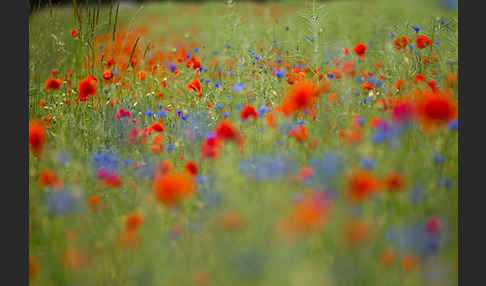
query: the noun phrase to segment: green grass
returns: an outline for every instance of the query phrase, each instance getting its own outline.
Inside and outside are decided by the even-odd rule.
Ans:
[[[203,98],[197,98],[194,92],[184,89],[195,71],[177,63],[180,74],[168,77],[168,87],[162,89],[161,82],[166,75],[148,73],[143,83],[136,79],[136,72],[122,71],[131,88],[123,96],[121,83],[102,84],[103,65],[97,65],[91,70],[84,67],[84,58],[92,52],[104,53],[88,34],[87,11],[83,12],[81,38],[73,38],[68,30],[78,26],[71,6],[41,10],[31,16],[29,26],[29,118],[52,117],[43,157],[29,157],[29,218],[31,225],[29,236],[29,253],[40,263],[40,272],[30,280],[32,285],[198,285],[192,278],[200,271],[208,272],[212,285],[453,285],[457,282],[458,133],[443,126],[432,134],[425,133],[417,121],[399,136],[396,148],[373,142],[374,130],[368,122],[374,116],[390,119],[390,114],[374,104],[359,103],[367,94],[353,78],[330,79],[332,91],[339,94],[343,106],[331,105],[324,93],[318,100],[315,120],[303,113],[287,119],[278,116],[279,129],[268,128],[264,117],[244,122],[239,117],[238,104],[250,104],[257,108],[271,101],[274,107],[281,103],[289,86],[285,78],[280,80],[267,69],[279,57],[291,65],[301,59],[325,71],[333,68],[332,58],[343,57],[342,47],[348,47],[359,71],[373,71],[376,63],[381,60],[384,66],[378,73],[387,79],[373,96],[374,101],[384,96],[387,88],[392,96],[399,96],[393,86],[397,79],[410,79],[422,70],[441,87],[445,87],[445,75],[457,72],[457,51],[457,11],[442,10],[435,1],[332,1],[324,2],[301,1],[259,5],[244,3],[229,5],[215,3],[191,4],[162,3],[119,9],[118,31],[148,26],[149,32],[139,38],[138,47],[141,56],[150,42],[156,50],[172,51],[178,42],[187,45],[192,42],[201,49],[196,55],[208,72],[202,72]],[[198,183],[196,193],[173,210],[146,197],[153,193],[151,180],[134,169],[133,162],[153,167],[162,160],[170,160],[177,170],[183,170],[186,160],[196,160],[200,175],[210,181]],[[326,189],[334,194],[332,214],[325,226],[292,242],[283,242],[277,230],[280,220],[290,212],[297,196],[318,189]],[[363,156],[375,158],[376,166],[371,172],[382,178],[392,170],[401,170],[407,181],[406,192],[392,194],[382,191],[359,206],[359,213],[344,199],[348,172],[358,167]],[[221,119],[225,110],[245,138],[245,152],[241,153],[237,144],[225,143],[217,160],[201,159],[200,141],[187,139],[183,134],[187,127],[175,113],[178,109],[188,115],[204,111],[208,116],[194,123],[209,130]],[[408,273],[401,270],[400,259],[408,252],[420,255],[406,247],[402,250],[386,238],[392,228],[423,223],[433,216],[441,217],[440,246],[436,252],[420,259],[418,266]],[[134,126],[127,118],[118,121],[114,115],[123,106],[145,127],[158,119],[144,115],[147,109],[158,111],[158,103],[171,108],[164,120],[164,145],[175,144],[175,150],[154,154],[150,150],[151,135],[146,144],[128,144],[127,131]],[[55,171],[66,189],[72,190],[81,210],[55,215],[48,214],[47,196],[59,191],[39,185],[39,174],[44,168]],[[261,181],[250,178],[240,169],[241,162],[266,155],[271,157],[291,155],[294,171],[283,176]],[[288,177],[328,152],[338,155],[343,167],[331,180],[312,184],[295,183]],[[117,188],[107,188],[95,175],[92,157],[104,148],[116,152],[119,158],[131,160],[130,164],[121,163],[119,174],[124,184]],[[422,51],[423,55],[435,53],[439,61],[423,65],[415,50],[404,55],[395,50],[391,33],[416,38],[411,25],[423,26],[422,32],[440,43]],[[138,232],[142,240],[137,249],[126,249],[116,241],[123,230],[125,217],[135,211],[143,214],[144,220]],[[353,217],[365,218],[374,226],[371,238],[359,246],[349,247],[344,231]],[[78,82],[89,73],[100,79],[92,102],[65,105],[63,100],[76,97]],[[338,131],[348,127],[357,113],[365,118],[361,142],[350,145],[344,143]],[[236,211],[246,219],[246,226],[234,232],[222,231],[218,217],[226,210]],[[60,258],[66,247],[75,247],[90,259],[86,266],[73,270],[66,267]],[[304,120],[308,133],[308,140],[301,144],[281,131],[286,121]],[[44,82],[53,68],[62,76],[72,69],[72,87],[63,82],[59,90],[46,92]],[[109,7],[103,7],[92,35],[112,34],[114,18],[109,21]],[[391,246],[397,256],[392,266],[384,266],[378,261],[382,251]],[[358,41],[369,46],[364,60],[358,63],[352,49]],[[103,208],[93,214],[86,201],[93,194],[101,195]],[[412,189],[417,184],[422,184],[426,197],[418,204],[410,200]],[[445,156],[444,164],[435,164],[432,158],[437,151]],[[231,85],[242,81],[246,88],[240,93],[232,91]],[[223,67],[222,76],[211,77],[217,70],[214,59]],[[254,66],[249,48],[262,57]],[[452,186],[446,187],[439,184],[441,176],[451,180]],[[58,155],[64,152],[70,156],[69,162],[59,162]],[[313,137],[319,141],[316,149],[306,147]],[[69,229],[77,233],[74,242],[65,236]],[[137,68],[144,69],[148,59],[140,57]],[[219,196],[219,203],[212,205],[208,195]],[[237,59],[234,67],[224,65],[225,60]],[[115,98],[121,99],[113,107],[106,102]],[[174,226],[182,229],[177,236],[173,235]],[[218,79],[223,83],[219,89],[213,85]],[[218,104],[225,104],[224,111],[214,108]],[[163,100],[153,94],[164,91]],[[266,73],[258,68],[258,62],[266,68]],[[134,192],[130,181],[135,183],[138,191]],[[279,51],[272,50],[273,40]],[[316,172],[314,180],[324,175]],[[443,273],[434,278],[434,271]],[[95,110],[94,103],[103,105]]]

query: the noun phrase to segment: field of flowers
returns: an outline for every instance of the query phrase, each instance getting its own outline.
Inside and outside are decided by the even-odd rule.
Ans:
[[[30,15],[29,24],[29,271],[30,285],[375,285],[457,285],[458,271],[458,76],[458,13],[435,1],[398,1],[372,0],[251,4],[226,1],[197,4],[158,3],[139,6],[114,5],[86,7],[75,1],[76,7],[45,8]]]

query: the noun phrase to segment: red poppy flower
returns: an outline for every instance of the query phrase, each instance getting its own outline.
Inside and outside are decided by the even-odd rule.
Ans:
[[[110,80],[113,76],[113,73],[111,71],[107,70],[108,71],[104,71],[102,75],[103,79],[106,81]]]
[[[398,36],[394,41],[395,48],[399,51],[403,49],[405,51],[408,45],[408,44],[412,42],[412,39],[406,36]]]
[[[250,105],[246,105],[241,111],[241,115],[240,113],[241,119],[246,120],[250,117],[254,117],[254,118],[258,117],[258,115],[255,108],[254,107]]]
[[[37,156],[40,156],[43,150],[43,147],[45,143],[46,139],[46,133],[43,124],[37,121],[33,121],[29,122],[29,141],[30,149],[33,154]]]
[[[214,159],[218,157],[219,154],[220,140],[219,138],[215,136],[210,136],[212,137],[207,137],[203,142],[203,143],[200,148],[201,152],[202,158],[210,158]]]
[[[187,163],[186,161],[185,168],[190,174],[194,176],[196,175],[198,171],[197,164],[193,161],[188,161]]]
[[[90,96],[96,94],[97,86],[97,78],[89,74],[86,78],[80,81],[78,89],[79,93],[78,96],[80,100],[81,101],[85,101],[87,100],[87,96]]]
[[[421,72],[423,73],[416,74],[413,78],[414,83],[418,83],[419,82],[424,81],[426,80],[425,76],[425,72]]]
[[[416,39],[416,44],[419,49],[422,49],[432,44],[432,40],[426,36],[424,35],[418,35]]]
[[[70,34],[74,37],[80,36],[79,35],[79,34],[76,29],[77,28],[73,28],[70,30]]]
[[[242,137],[240,133],[228,119],[224,119],[217,124],[215,129],[217,137],[222,140],[224,141],[231,140],[241,144],[242,142]]]
[[[60,89],[59,88],[62,82],[61,79],[53,78],[47,78],[45,82],[45,89],[48,91],[55,89],[54,90]]]
[[[418,116],[426,130],[429,130],[446,124],[457,117],[458,111],[458,104],[457,99],[452,96],[447,90],[442,92],[438,90],[434,91],[429,89],[424,91],[423,93],[417,93],[416,103]]]
[[[367,49],[366,45],[362,44],[364,43],[359,43],[354,47],[354,51],[358,57],[363,58],[365,54]]]

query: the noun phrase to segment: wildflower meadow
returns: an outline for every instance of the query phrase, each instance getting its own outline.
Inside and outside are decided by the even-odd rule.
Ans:
[[[235,1],[187,2],[168,1],[154,2],[93,1],[75,0],[67,5],[48,5],[34,10],[29,18],[29,285],[144,285],[290,285],[377,286],[458,285],[458,26],[457,1],[416,0],[404,1],[369,0],[357,1],[268,1],[261,3]]]

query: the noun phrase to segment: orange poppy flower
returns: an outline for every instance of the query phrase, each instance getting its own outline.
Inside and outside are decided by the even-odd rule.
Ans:
[[[362,88],[365,90],[374,90],[375,88],[369,81],[365,81],[363,84]]]
[[[51,186],[55,184],[59,179],[57,175],[54,171],[44,169],[46,170],[40,170],[39,182],[41,186]]]
[[[326,224],[331,213],[331,202],[319,193],[311,193],[302,198],[291,210],[289,214],[282,219],[279,225],[280,231],[283,231],[283,234],[292,236],[297,235],[307,235],[322,229]]]
[[[391,249],[386,249],[381,253],[380,257],[380,261],[383,265],[387,266],[390,266],[393,262],[395,259],[395,252]]]
[[[193,181],[192,177],[184,173],[169,173],[169,174],[156,178],[153,185],[155,193],[157,200],[165,205],[173,205],[178,203],[184,198],[192,194],[195,188],[195,184]]]
[[[362,218],[357,218],[350,221],[345,229],[345,232],[348,243],[352,246],[356,246],[363,243],[369,239],[372,233],[372,226],[369,221]]]
[[[122,246],[129,249],[133,249],[137,248],[140,244],[141,242],[141,238],[138,232],[124,231],[118,238],[118,243]]]
[[[306,140],[307,138],[307,129],[305,125],[300,125],[293,127],[289,132],[289,136],[290,136],[296,139],[297,141],[302,142]]]
[[[380,183],[377,177],[368,170],[357,170],[352,173],[349,178],[348,189],[348,197],[352,202],[361,203],[368,198],[378,190],[380,186]]]
[[[303,80],[298,82],[294,85],[291,86],[287,93],[287,95],[282,104],[282,112],[287,116],[295,113],[302,110],[307,109],[312,107],[316,100],[318,95],[318,91],[315,84],[308,81]]]
[[[229,231],[233,231],[238,230],[242,228],[246,225],[246,221],[245,217],[240,214],[236,212],[231,211],[227,211],[223,213],[222,213],[219,218],[219,222],[223,230]]]
[[[127,217],[125,220],[125,231],[129,232],[136,231],[140,226],[143,222],[144,220],[143,216],[139,213],[138,212],[134,212],[127,216]]]
[[[198,97],[202,97],[202,87],[201,83],[197,77],[194,77],[188,84],[186,88],[188,90],[193,90],[197,92],[198,96]]]
[[[137,75],[137,79],[141,81],[142,81],[146,78],[147,72],[145,70],[141,70],[139,71],[138,71]]]
[[[406,190],[406,180],[403,174],[397,171],[394,171],[390,173],[385,177],[384,182],[386,188],[389,192],[393,192],[402,190]]]
[[[86,255],[81,251],[73,247],[68,247],[62,252],[61,256],[61,260],[65,266],[69,269],[73,270],[77,270],[88,264],[88,259]]]
[[[37,257],[30,255],[29,256],[29,278],[34,278],[38,276],[40,272],[41,268],[39,259]]]
[[[401,267],[404,272],[411,272],[418,264],[418,258],[412,254],[405,254],[401,259]]]
[[[110,80],[113,76],[113,73],[111,71],[107,70],[108,71],[104,71],[102,75],[103,79],[106,81]]]
[[[89,195],[88,202],[89,206],[92,212],[96,212],[98,210],[98,206],[101,202],[101,197],[98,195],[91,195],[90,197]]]

